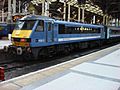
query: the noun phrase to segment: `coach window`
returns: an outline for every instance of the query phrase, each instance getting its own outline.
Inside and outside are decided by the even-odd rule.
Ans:
[[[39,21],[38,26],[37,24],[36,32],[43,32],[44,30],[44,21],[40,20],[42,21]]]

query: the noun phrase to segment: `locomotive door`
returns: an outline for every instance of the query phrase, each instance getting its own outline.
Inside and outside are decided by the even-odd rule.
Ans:
[[[46,25],[46,42],[53,42],[54,39],[53,34],[53,27],[52,22],[47,22]]]

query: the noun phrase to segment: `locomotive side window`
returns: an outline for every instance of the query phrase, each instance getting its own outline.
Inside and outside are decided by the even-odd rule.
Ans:
[[[111,30],[111,34],[114,35],[119,35],[120,34],[120,30]]]
[[[59,34],[65,34],[65,25],[61,24],[59,24]]]
[[[62,25],[63,24],[59,24],[59,34],[82,34],[95,33],[100,33],[101,32],[100,28],[92,28],[86,27],[80,26],[82,27],[76,27],[78,26],[75,27],[71,26],[73,27]]]
[[[43,32],[44,30],[44,21],[39,21],[38,26],[37,24],[36,32]]]

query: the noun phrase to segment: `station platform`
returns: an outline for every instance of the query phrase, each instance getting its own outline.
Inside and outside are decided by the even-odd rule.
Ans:
[[[6,81],[0,83],[0,90],[120,90],[120,44],[113,46],[106,49],[101,50],[84,56],[68,61],[54,66],[33,72],[30,73],[13,79]]]
[[[11,44],[11,41],[9,40],[0,40],[0,49],[3,49],[5,45],[6,46],[7,46]]]

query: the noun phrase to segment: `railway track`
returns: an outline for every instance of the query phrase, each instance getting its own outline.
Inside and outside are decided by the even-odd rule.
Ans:
[[[75,53],[75,51],[72,53],[66,56],[66,55],[59,54],[55,56],[51,57],[43,58],[38,60],[24,61],[25,60],[20,61],[9,59],[11,60],[7,61],[8,59],[3,62],[0,62],[0,67],[4,67],[5,71],[5,78],[6,80],[9,79],[25,74],[27,74],[27,73],[35,71],[41,69],[51,66],[67,61],[75,58],[89,54],[100,50],[108,47],[113,45],[112,43],[111,45],[107,45],[97,48],[93,48],[89,49],[87,48],[83,50],[78,51],[80,52],[76,51]],[[42,63],[41,61],[42,59]]]

